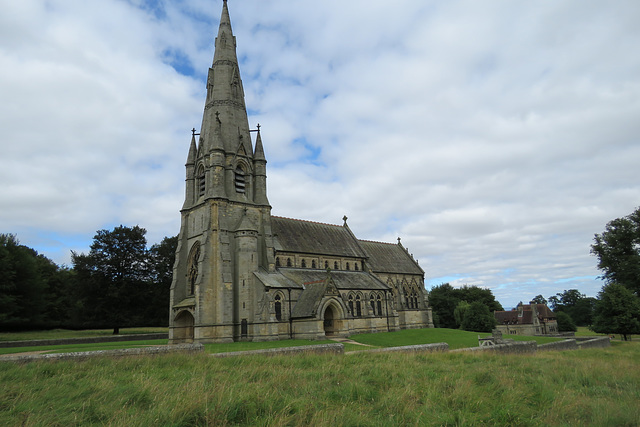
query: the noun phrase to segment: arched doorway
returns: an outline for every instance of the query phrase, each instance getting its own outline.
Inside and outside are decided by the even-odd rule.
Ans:
[[[328,305],[324,313],[323,319],[324,331],[326,336],[334,335],[336,332],[336,327],[335,323],[336,313],[334,308],[330,305]]]
[[[174,332],[173,336],[176,343],[192,343],[194,339],[194,319],[191,313],[187,311],[183,311],[175,318],[174,325]]]

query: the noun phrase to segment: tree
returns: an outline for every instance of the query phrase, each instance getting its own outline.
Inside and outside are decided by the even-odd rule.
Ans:
[[[595,235],[594,239],[595,243],[591,246],[591,253],[598,257],[598,267],[603,273],[603,277],[608,284],[615,283],[623,285],[634,292],[636,296],[640,296],[640,207],[626,217],[614,219],[607,224],[603,233]]]
[[[536,295],[531,301],[531,303],[538,304],[547,304],[547,300],[541,295]]]
[[[461,327],[465,330],[477,332],[491,332],[497,323],[493,314],[486,305],[479,301],[477,301],[470,304],[469,308],[465,312]]]
[[[109,326],[113,328],[113,333],[118,335],[120,326],[139,325],[144,317],[143,308],[148,302],[148,252],[146,248],[146,229],[136,226],[131,228],[120,225],[111,231],[99,230],[95,236],[88,255],[72,252],[72,261],[79,285],[82,290],[85,320],[91,324]]]
[[[454,295],[455,290],[449,283],[445,283],[438,286],[433,287],[429,293],[429,302],[433,312],[437,317],[438,322],[437,327],[456,329],[458,326],[455,320],[454,312],[460,300]]]
[[[576,332],[577,328],[573,320],[567,313],[561,311],[556,313],[558,328],[559,332]]]
[[[175,256],[178,240],[178,236],[166,237],[158,244],[153,245],[150,249],[149,253],[150,261],[150,285],[151,297],[148,312],[145,319],[153,324],[164,326],[168,325],[169,315],[169,309],[170,289],[172,281]]]
[[[640,334],[640,301],[631,291],[624,286],[616,283],[611,283],[604,286],[598,296],[598,300],[596,304],[594,320],[591,329],[596,332],[609,334],[613,333],[622,335],[625,342],[629,334]]]
[[[576,289],[569,289],[571,290],[566,290],[562,293],[558,293],[554,296],[549,297],[550,308],[556,313],[563,312],[567,313],[576,324],[582,326],[589,326],[592,322],[594,305],[596,300],[581,293]]]
[[[462,325],[464,318],[466,312],[470,306],[469,302],[464,301],[460,301],[456,307],[454,311],[454,316],[455,320],[458,325]]]

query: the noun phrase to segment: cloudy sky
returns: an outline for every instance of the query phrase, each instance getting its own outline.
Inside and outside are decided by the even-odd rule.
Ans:
[[[640,204],[640,25],[640,1],[577,0],[536,2],[519,0],[384,0],[228,0],[252,127],[260,122],[268,163],[269,198],[275,215],[339,224],[346,213],[351,229],[362,239],[395,242],[399,235],[426,272],[427,288],[445,282],[489,287],[505,307],[572,288],[594,297],[602,285],[589,245],[609,220],[629,214]],[[222,0],[0,0],[0,232],[17,234],[19,240],[61,264],[70,264],[70,250],[86,252],[96,231],[121,224],[145,226],[150,245],[179,232],[179,212],[184,198],[184,165],[192,128],[201,125],[206,80],[222,5]]]

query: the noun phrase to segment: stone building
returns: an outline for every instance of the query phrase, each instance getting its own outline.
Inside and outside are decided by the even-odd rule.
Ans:
[[[226,0],[224,0],[213,62],[208,74],[206,100],[200,134],[193,132],[186,164],[186,188],[170,300],[170,342],[226,342],[242,340],[323,339],[327,336],[347,336],[354,333],[434,327],[424,285],[424,272],[400,242],[392,244],[358,240],[348,226],[346,216],[343,225],[332,225],[273,216],[267,196],[266,158],[259,128],[250,130],[233,34]]]
[[[539,304],[531,303],[527,305],[519,303],[517,307],[510,311],[495,311],[494,315],[497,321],[496,329],[507,335],[525,335],[529,336],[538,335],[553,335],[558,334],[558,328],[555,314],[550,310],[546,304]]]

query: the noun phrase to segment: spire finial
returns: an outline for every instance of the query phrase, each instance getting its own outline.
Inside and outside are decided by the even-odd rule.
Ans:
[[[397,239],[399,246],[401,243],[401,239],[399,236]]]
[[[343,218],[344,224],[345,225],[347,225],[348,216],[347,218],[346,214]]]

